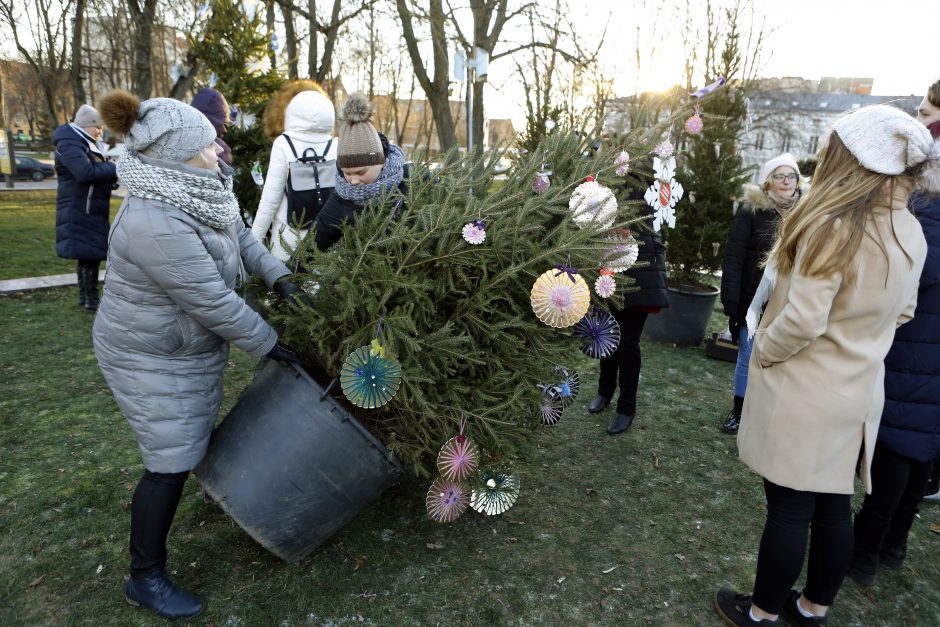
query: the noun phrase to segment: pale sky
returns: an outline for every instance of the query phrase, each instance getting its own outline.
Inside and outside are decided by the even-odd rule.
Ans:
[[[827,76],[874,78],[873,94],[879,95],[924,94],[928,85],[940,77],[940,0],[753,0],[757,25],[764,15],[765,42],[761,77],[798,76],[812,80]],[[635,54],[638,24],[641,32],[642,68],[639,80],[640,90],[657,90],[681,82],[686,54],[678,31],[685,18],[674,8],[660,10],[658,21],[655,8],[667,3],[653,0],[570,0],[571,5],[590,8],[576,18],[585,40],[600,34],[609,14],[610,24],[597,71],[614,78],[617,95],[632,94],[636,83]],[[509,64],[498,63],[491,66],[491,80],[487,92],[489,117],[512,117],[518,130],[524,123],[521,94],[502,74],[509,71]],[[686,3],[696,13],[693,23],[704,25],[705,0],[674,0],[674,4]],[[655,53],[649,54],[650,46],[655,46]]]

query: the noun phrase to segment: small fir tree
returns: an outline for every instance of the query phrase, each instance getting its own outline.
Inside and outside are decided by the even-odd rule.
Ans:
[[[560,128],[517,163],[502,186],[493,185],[493,168],[466,156],[432,172],[417,163],[412,173],[407,208],[398,216],[385,205],[364,211],[355,224],[345,228],[342,240],[325,254],[314,250],[309,237],[297,253],[309,259],[310,275],[302,278],[319,285],[311,304],[281,309],[271,317],[283,328],[283,340],[299,352],[309,370],[325,384],[336,376],[348,354],[371,341],[381,320],[384,326],[381,341],[402,368],[402,387],[388,404],[376,410],[349,409],[415,474],[434,474],[434,462],[441,445],[456,434],[462,416],[468,419],[468,434],[489,454],[486,459],[511,460],[531,452],[543,392],[536,385],[557,383],[554,366],[571,367],[579,353],[570,329],[554,329],[542,323],[533,312],[529,295],[539,275],[558,266],[574,266],[592,288],[610,244],[608,238],[616,228],[628,227],[637,217],[636,207],[626,200],[625,177],[616,175],[614,158],[624,148],[639,157],[652,143],[638,132],[615,147],[589,151],[585,134]],[[607,228],[576,226],[568,206],[571,193],[590,175],[612,189],[620,200],[616,221]],[[484,243],[473,246],[462,238],[462,226],[478,218],[486,222]],[[537,194],[532,182],[545,163],[553,170],[550,188]],[[615,301],[630,287],[620,274]],[[608,304],[591,291],[594,304]],[[651,128],[646,135],[662,132]]]
[[[736,21],[729,18],[728,29],[720,55],[709,55],[705,73],[711,77],[725,76],[728,81],[726,85],[700,101],[700,114],[704,124],[703,132],[684,136],[684,149],[678,163],[678,179],[687,191],[676,206],[676,228],[666,233],[666,258],[671,270],[671,283],[689,286],[700,285],[704,276],[712,276],[720,268],[724,257],[724,247],[733,217],[733,204],[748,176],[748,168],[744,167],[738,148],[739,139],[743,133],[747,110],[744,86],[738,76],[741,70],[742,55]]]
[[[268,53],[271,43],[262,12],[246,13],[243,3],[232,0],[211,0],[205,30],[192,38],[190,44],[205,67],[206,75],[215,74],[217,81],[214,88],[221,92],[231,105],[236,105],[244,116],[255,116],[255,123],[250,126],[230,127],[225,138],[232,150],[236,175],[234,187],[240,205],[247,214],[253,215],[260,199],[261,189],[253,180],[249,172],[255,162],[266,168],[272,144],[264,134],[260,116],[267,101],[285,81],[275,67],[268,67]]]

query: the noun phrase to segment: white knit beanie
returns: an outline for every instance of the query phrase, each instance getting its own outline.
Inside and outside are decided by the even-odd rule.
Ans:
[[[838,120],[833,128],[849,151],[856,157],[863,167],[874,172],[890,175],[899,175],[909,168],[925,161],[930,153],[932,142],[931,134],[924,125],[903,111],[887,105],[872,105],[858,110]]]
[[[800,170],[794,157],[789,153],[784,153],[764,163],[760,171],[758,182],[761,185],[767,181],[775,170],[779,167],[784,166],[792,168],[800,177]]]

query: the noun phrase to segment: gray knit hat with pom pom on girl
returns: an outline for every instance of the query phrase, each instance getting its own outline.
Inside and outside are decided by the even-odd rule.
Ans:
[[[340,123],[338,136],[339,142],[337,157],[337,163],[340,168],[354,168],[368,166],[385,164],[385,156],[381,140],[377,131],[372,123],[373,105],[364,97],[360,95],[353,95],[344,103],[339,116]]]

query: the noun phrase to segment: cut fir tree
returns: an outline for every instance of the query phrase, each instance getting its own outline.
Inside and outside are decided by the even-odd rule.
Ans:
[[[348,408],[414,474],[430,477],[437,473],[436,460],[443,444],[456,435],[465,419],[467,434],[482,449],[481,466],[501,467],[532,452],[537,430],[543,423],[539,410],[549,385],[579,356],[582,342],[573,336],[572,327],[588,310],[586,298],[579,313],[544,324],[533,309],[533,284],[545,274],[560,287],[549,296],[549,307],[573,307],[580,296],[569,297],[566,284],[593,286],[612,248],[611,237],[637,221],[639,204],[628,200],[627,182],[645,190],[649,173],[626,172],[617,158],[623,150],[640,156],[660,127],[626,139],[626,143],[591,152],[581,134],[554,134],[526,159],[520,160],[502,185],[493,181],[493,165],[460,158],[433,171],[419,165],[412,170],[406,209],[393,211],[389,202],[378,202],[361,213],[356,223],[345,227],[341,241],[326,252],[317,251],[310,238],[297,252],[311,274],[301,278],[318,287],[310,302],[273,313],[272,319],[284,329],[282,338],[300,354],[308,370],[325,385],[340,374],[348,355],[378,339],[385,356],[400,365],[401,381],[394,399],[375,409]],[[630,289],[620,274],[616,291],[607,301],[591,290],[589,300],[604,307]],[[590,199],[571,207],[572,197]]]

